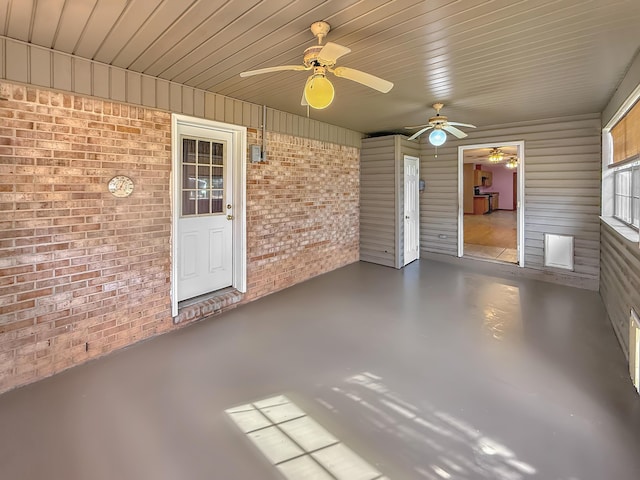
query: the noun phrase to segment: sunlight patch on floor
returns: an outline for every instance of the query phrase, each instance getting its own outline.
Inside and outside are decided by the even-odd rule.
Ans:
[[[344,480],[388,480],[387,478],[348,448],[292,402],[284,394],[255,402],[231,408],[225,411],[238,427],[276,468],[289,480],[333,479]]]

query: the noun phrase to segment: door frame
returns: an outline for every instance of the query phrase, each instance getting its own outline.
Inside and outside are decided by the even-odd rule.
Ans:
[[[524,214],[525,210],[524,191],[524,179],[525,155],[524,140],[519,141],[497,141],[489,143],[460,146],[458,148],[458,253],[457,257],[463,257],[464,253],[464,177],[463,173],[464,165],[464,152],[468,150],[482,148],[492,148],[497,145],[504,146],[513,146],[517,147],[519,163],[516,169],[517,175],[517,236],[518,264],[521,268],[525,266],[524,251]]]
[[[398,245],[396,249],[400,255],[400,246],[402,249],[402,263],[398,258],[398,263],[401,268],[408,264],[406,260],[406,248],[407,234],[405,226],[406,225],[405,218],[406,214],[405,209],[407,193],[405,175],[407,157],[408,158],[416,161],[418,182],[419,184],[420,174],[420,159],[418,156],[403,154],[402,175],[403,188],[402,209],[402,213],[401,217],[402,223],[402,237],[404,241],[402,245]],[[416,188],[415,195],[417,213],[417,217],[415,233],[416,237],[415,240],[418,247],[417,256],[416,260],[419,260],[420,256],[420,203],[419,188]]]
[[[233,262],[232,287],[242,293],[246,292],[247,249],[246,244],[246,167],[247,133],[246,127],[173,113],[172,118],[171,132],[172,150],[170,187],[172,219],[171,248],[171,284],[170,288],[172,317],[176,317],[178,313],[177,286],[178,278],[178,271],[175,259],[179,259],[177,236],[178,229],[180,188],[180,158],[181,144],[178,131],[180,126],[192,126],[231,134],[233,139],[233,145],[230,152],[230,168],[233,178],[233,243],[232,250]]]

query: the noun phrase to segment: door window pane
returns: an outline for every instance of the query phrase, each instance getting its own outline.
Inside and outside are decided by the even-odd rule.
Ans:
[[[212,208],[211,206],[212,213],[222,213],[223,211],[223,191],[221,190],[213,190],[212,193]]]
[[[182,215],[196,215],[196,201],[194,191],[183,191],[182,196]]]
[[[212,154],[212,159],[211,163],[214,165],[223,165],[223,161],[224,145],[220,143],[213,143]]]
[[[183,139],[183,163],[196,163],[196,140],[192,139]]]
[[[224,214],[224,195],[224,143],[213,142],[201,139],[183,138],[182,159],[182,215],[199,215]]]

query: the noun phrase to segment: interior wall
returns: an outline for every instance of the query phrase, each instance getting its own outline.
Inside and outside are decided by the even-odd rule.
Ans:
[[[629,352],[629,322],[631,307],[640,313],[640,248],[638,244],[638,233],[620,222],[612,218],[614,208],[613,203],[613,171],[608,167],[611,156],[611,145],[606,135],[603,140],[602,171],[602,201],[603,205],[602,214],[605,218],[602,222],[601,233],[601,260],[600,293],[609,317],[623,350],[628,358]],[[606,127],[613,120],[620,117],[637,99],[640,86],[640,53],[639,51],[602,114],[602,127]]]
[[[170,277],[171,207],[170,190],[171,154],[170,113],[161,110],[0,81],[0,114],[0,342],[0,392],[25,384],[173,328],[169,298]],[[247,283],[246,302],[358,260],[359,148],[267,131],[267,162],[247,164]],[[130,197],[117,199],[107,191],[108,180],[118,173],[131,176],[136,188]],[[248,145],[259,142],[259,130],[249,129]]]
[[[525,228],[524,235],[525,272],[521,272],[514,266],[514,273],[531,274],[539,278],[591,289],[598,289],[599,275],[600,207],[600,115],[594,114],[501,125],[467,130],[468,137],[458,141],[450,136],[446,143],[436,150],[423,135],[421,142],[421,172],[428,186],[421,200],[421,253],[458,256],[458,147],[463,145],[490,144],[523,140],[525,144],[524,177]],[[574,236],[575,240],[575,269],[570,271],[544,267],[544,232]]]
[[[601,248],[601,270],[600,293],[611,322],[624,352],[628,357],[629,351],[629,322],[631,307],[640,313],[640,249],[637,242],[631,242],[604,221],[602,225]]]
[[[480,192],[499,192],[499,209],[513,210],[513,176],[514,170],[508,169],[504,167],[493,165],[483,165],[481,169],[492,172],[492,183],[491,187],[480,187]]]

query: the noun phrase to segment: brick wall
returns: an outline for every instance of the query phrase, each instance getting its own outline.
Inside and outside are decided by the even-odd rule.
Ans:
[[[292,285],[317,275],[357,261],[359,257],[359,149],[329,144],[319,141],[278,134],[267,133],[267,162],[249,165],[247,177],[247,216],[248,286],[246,298],[252,299]],[[255,131],[249,131],[248,144],[260,142]]]
[[[170,274],[171,206],[169,192],[171,131],[169,113],[161,111],[0,82],[0,114],[0,392],[39,379],[140,340],[174,328],[170,311]],[[359,150],[279,134],[268,134],[268,162],[248,165],[247,189],[248,289],[245,302],[358,260]],[[106,190],[107,181],[118,173],[133,177],[136,191],[128,198],[115,198]],[[258,132],[249,131],[249,144],[257,142]]]

